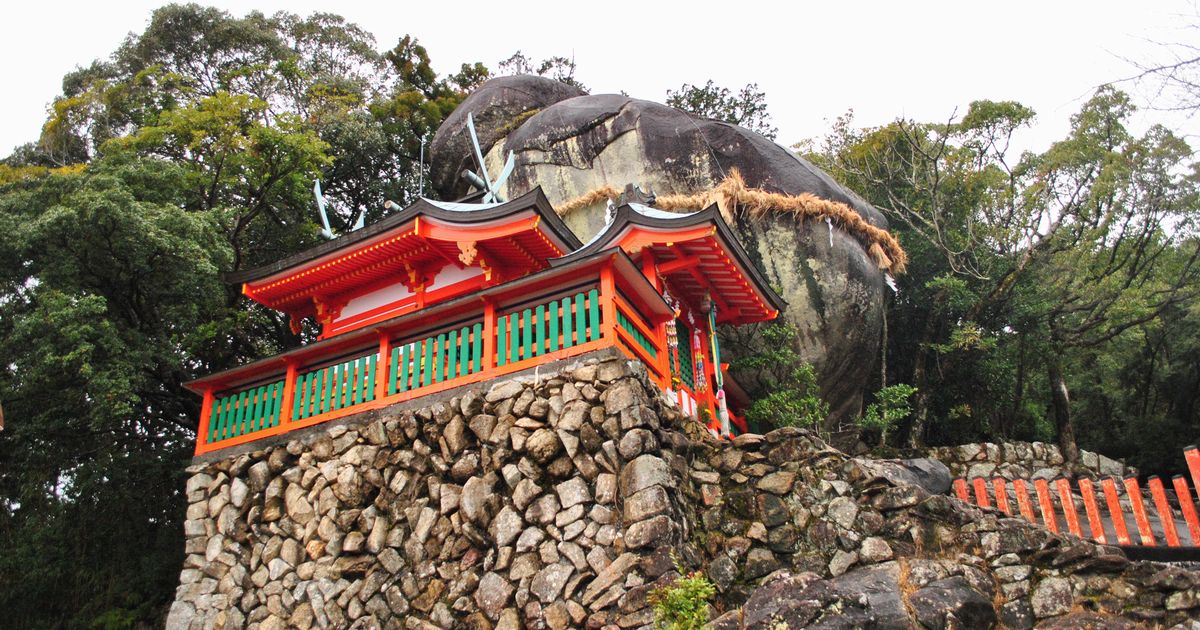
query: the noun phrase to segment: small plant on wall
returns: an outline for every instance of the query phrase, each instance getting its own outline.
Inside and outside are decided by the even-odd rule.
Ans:
[[[677,579],[668,586],[661,587],[651,592],[649,599],[655,610],[655,627],[661,630],[697,630],[707,627],[708,619],[708,601],[717,593],[714,586],[701,572],[693,571]]]

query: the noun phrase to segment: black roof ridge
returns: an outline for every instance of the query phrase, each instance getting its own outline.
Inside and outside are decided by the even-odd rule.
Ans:
[[[442,209],[436,202],[421,197],[403,209],[370,225],[348,233],[272,263],[254,268],[235,271],[223,274],[222,279],[228,283],[241,283],[256,280],[276,274],[292,267],[338,251],[383,233],[418,216],[428,216],[442,220],[468,224],[488,221],[531,208],[540,215],[549,230],[566,244],[569,250],[577,250],[582,244],[553,208],[539,185],[521,196],[495,206],[476,210],[459,211]]]

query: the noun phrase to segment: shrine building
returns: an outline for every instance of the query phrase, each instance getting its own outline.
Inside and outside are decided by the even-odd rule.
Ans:
[[[725,371],[715,330],[718,324],[746,324],[774,319],[784,304],[749,260],[715,206],[682,215],[631,202],[614,208],[605,227],[585,245],[564,224],[539,188],[508,202],[466,203],[421,200],[384,219],[267,266],[230,275],[249,299],[288,315],[295,333],[305,318],[313,318],[321,331],[315,341],[281,354],[200,378],[185,385],[203,398],[196,451],[198,455],[509,374],[610,346],[645,365],[648,376],[684,411],[723,436],[747,429],[738,412],[748,403]]]

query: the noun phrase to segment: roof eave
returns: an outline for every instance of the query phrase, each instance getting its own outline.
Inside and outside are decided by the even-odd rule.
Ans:
[[[402,210],[371,225],[348,233],[273,263],[250,269],[230,272],[223,275],[223,281],[232,284],[250,282],[281,273],[309,262],[347,248],[405,224],[419,216],[427,216],[445,221],[469,224],[489,221],[532,208],[542,219],[541,224],[558,239],[568,252],[578,249],[583,245],[557,214],[539,186],[516,198],[495,207],[468,212],[454,211],[441,208],[423,199],[419,199]]]

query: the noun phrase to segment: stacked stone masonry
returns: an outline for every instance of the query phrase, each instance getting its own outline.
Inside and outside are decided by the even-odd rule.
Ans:
[[[678,568],[703,570],[719,588],[712,612],[716,628],[841,627],[1073,627],[1095,616],[1118,628],[1143,624],[1186,627],[1200,612],[1200,572],[1127,559],[1119,550],[1049,533],[1036,526],[889,479],[888,467],[848,457],[805,431],[789,429],[722,442],[710,438],[663,401],[638,364],[601,351],[549,374],[530,374],[413,408],[393,407],[256,450],[199,460],[189,471],[185,563],[167,628],[632,628],[652,625],[651,591],[676,579]]]
[[[1011,479],[1052,479],[1061,475],[1076,477],[1081,475],[1096,478],[1108,476],[1121,477],[1138,474],[1135,468],[1125,466],[1123,462],[1089,451],[1081,450],[1079,461],[1072,470],[1067,467],[1060,450],[1056,445],[1040,442],[1028,442],[1013,441],[998,443],[976,443],[953,446],[936,447],[929,449],[928,456],[936,459],[949,466],[952,476],[966,478],[981,477],[985,478],[1000,477]]]

